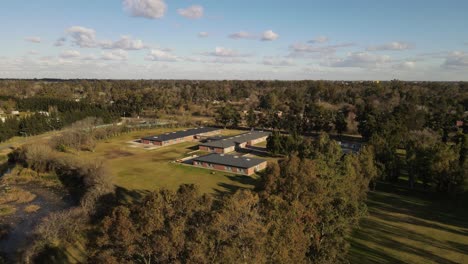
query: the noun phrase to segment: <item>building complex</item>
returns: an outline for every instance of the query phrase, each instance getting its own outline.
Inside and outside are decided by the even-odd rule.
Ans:
[[[267,139],[270,134],[269,132],[257,131],[253,131],[235,136],[214,140],[207,142],[199,144],[199,149],[203,151],[219,153],[227,153],[232,152],[239,149],[254,145],[267,140]]]
[[[209,127],[199,127],[196,128],[167,133],[158,135],[141,138],[141,143],[146,144],[150,144],[158,146],[164,146],[169,145],[196,140],[205,137],[216,135],[220,133],[221,129],[217,128]]]
[[[210,154],[192,159],[192,164],[195,166],[211,169],[218,170],[240,174],[251,175],[258,171],[265,169],[267,165],[267,161],[265,160],[254,158],[222,154],[212,153]]]

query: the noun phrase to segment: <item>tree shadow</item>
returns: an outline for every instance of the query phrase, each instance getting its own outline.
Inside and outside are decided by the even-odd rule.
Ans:
[[[434,253],[424,247],[418,246],[421,244],[447,251],[455,252],[462,257],[468,253],[468,244],[463,244],[459,242],[440,240],[426,234],[424,229],[416,230],[411,227],[423,227],[463,236],[468,236],[468,218],[466,212],[461,213],[458,207],[453,205],[449,199],[441,199],[432,193],[413,190],[399,186],[393,186],[387,183],[381,183],[377,186],[378,192],[369,192],[368,201],[369,215],[376,218],[365,218],[360,223],[361,228],[354,231],[349,259],[354,263],[399,263],[403,260],[396,260],[393,252],[385,252],[385,248],[399,251],[438,263],[458,263],[456,259],[449,259],[440,253]],[[382,249],[377,252],[375,248],[367,247],[367,243],[373,244]],[[407,229],[405,224],[411,225]],[[404,241],[398,238],[405,238]]]
[[[399,186],[395,186],[389,183],[383,183],[379,182],[377,186],[377,192],[370,192],[368,195],[368,206],[371,208],[379,208],[386,211],[403,214],[407,214],[425,220],[451,225],[468,230],[468,211],[464,204],[460,205],[452,200],[431,192],[415,190]],[[463,236],[466,232],[461,231]]]
[[[151,191],[145,190],[131,190],[121,187],[117,186],[115,190],[115,195],[116,199],[116,203],[125,205],[130,204],[136,201],[140,201],[146,196],[151,193]]]
[[[225,175],[228,179],[232,181],[246,186],[242,186],[228,183],[218,183],[219,188],[214,189],[215,193],[214,196],[218,198],[220,198],[226,195],[228,195],[232,194],[241,189],[252,189],[258,184],[258,180],[250,176],[242,175]]]
[[[33,263],[42,263],[46,264],[53,263],[67,263],[69,262],[68,258],[63,249],[58,247],[52,246],[47,246],[34,258]]]
[[[350,257],[349,259],[350,263],[387,263],[391,264],[396,263],[405,263],[405,262],[390,255],[385,253],[381,250],[371,248],[361,243],[357,242],[353,242],[352,248],[350,252]]]

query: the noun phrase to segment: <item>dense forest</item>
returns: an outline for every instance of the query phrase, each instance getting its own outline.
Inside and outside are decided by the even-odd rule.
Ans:
[[[267,142],[267,148],[272,155],[281,158],[280,162],[271,164],[261,175],[253,190],[242,190],[217,198],[199,193],[196,186],[182,185],[176,192],[163,189],[150,193],[139,202],[128,204],[119,200],[119,191],[113,188],[109,171],[104,164],[78,159],[70,149],[91,150],[93,141],[123,132],[122,128],[93,129],[97,119],[82,123],[47,145],[22,147],[10,154],[10,160],[39,172],[51,172],[57,175],[79,204],[73,211],[54,215],[56,224],[46,221],[41,224],[36,243],[25,256],[27,261],[46,262],[52,258],[57,241],[74,241],[83,233],[87,234],[89,263],[346,263],[349,236],[366,211],[367,192],[373,189],[379,181],[396,182],[404,179],[409,189],[420,189],[459,203],[466,196],[468,163],[466,158],[468,146],[468,82],[405,82],[285,81],[233,81],[145,80],[123,81],[101,80],[1,80],[0,85],[0,107],[5,111],[17,110],[35,113],[21,118],[8,118],[0,126],[1,140],[24,133],[33,134],[60,128],[90,116],[110,122],[126,116],[157,117],[187,115],[208,117],[219,126],[265,129],[273,131]],[[344,154],[337,141],[346,136],[364,144],[358,153]],[[47,111],[50,115],[44,116],[38,111]]]

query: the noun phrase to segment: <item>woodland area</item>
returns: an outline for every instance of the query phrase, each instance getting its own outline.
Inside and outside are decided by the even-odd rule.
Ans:
[[[0,108],[7,112],[16,109],[29,112],[48,111],[49,117],[36,113],[22,118],[9,118],[0,126],[1,140],[25,133],[32,135],[71,126],[67,131],[44,144],[33,144],[17,149],[9,155],[9,161],[36,172],[56,175],[67,191],[73,196],[76,206],[66,211],[53,214],[39,224],[34,244],[22,256],[24,262],[45,263],[57,259],[63,244],[71,244],[85,237],[88,263],[239,263],[346,263],[351,232],[367,212],[366,205],[367,195],[379,182],[404,183],[409,190],[422,190],[461,204],[467,199],[468,99],[468,83],[403,82],[399,81],[381,82],[295,81],[181,81],[39,80],[1,80],[0,85]],[[120,199],[122,190],[113,187],[111,174],[104,164],[73,155],[75,151],[93,151],[94,142],[125,132],[127,128],[114,126],[97,128],[97,124],[110,123],[122,117],[158,117],[179,115],[211,117],[218,126],[266,129],[273,131],[267,142],[269,152],[281,160],[277,163],[270,163],[267,170],[260,173],[253,190],[241,190],[216,197],[200,193],[194,185],[183,185],[176,191],[162,189],[148,194],[139,201],[128,203]],[[358,153],[344,154],[338,142],[342,136],[349,136],[364,144]]]

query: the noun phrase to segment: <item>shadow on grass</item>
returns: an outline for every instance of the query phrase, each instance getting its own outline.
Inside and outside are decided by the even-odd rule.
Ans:
[[[141,200],[150,193],[150,191],[144,190],[131,190],[124,188],[120,187],[116,187],[115,194],[117,203],[122,204],[128,204],[132,203],[136,201],[140,201]]]
[[[225,195],[234,193],[238,190],[243,189],[253,189],[256,185],[258,182],[258,180],[250,176],[242,175],[225,175],[228,179],[239,184],[239,185],[232,184],[226,183],[218,183],[219,188],[215,189],[215,196],[219,198]]]
[[[383,210],[394,213],[407,214],[416,218],[420,218],[424,220],[432,221],[455,226],[461,228],[468,229],[468,210],[466,210],[466,204],[461,205],[453,200],[446,197],[440,194],[426,191],[412,190],[405,187],[392,185],[393,184],[379,182],[377,188],[378,192],[370,192],[368,195],[368,205],[370,209],[374,208]],[[439,225],[436,225],[437,228],[446,228]],[[461,235],[468,235],[466,232],[462,232]],[[430,227],[431,223],[425,223]],[[454,230],[446,230],[450,232]]]
[[[462,256],[468,254],[468,245],[457,242],[439,239],[425,233],[425,228],[443,231],[455,236],[452,240],[457,239],[456,235],[461,236],[468,236],[468,219],[467,212],[460,210],[459,206],[446,199],[442,199],[435,194],[424,191],[410,190],[404,187],[391,185],[387,183],[379,183],[377,192],[371,192],[368,196],[368,202],[369,214],[374,218],[366,218],[361,221],[360,228],[354,231],[351,241],[352,246],[349,257],[350,263],[394,263],[409,262],[403,258],[405,254],[417,256],[429,262],[442,263],[459,263],[445,257],[443,251],[452,251]],[[435,252],[424,247],[417,246],[421,244],[440,249]],[[399,254],[391,251],[397,250],[402,254],[401,260],[397,259]],[[404,242],[398,238],[405,238]],[[412,226],[406,229],[407,224]]]
[[[353,242],[353,245],[350,251],[350,256],[349,261],[352,263],[387,263],[391,264],[396,263],[405,263],[403,261],[393,257],[380,250],[371,248],[361,243],[357,242]]]

